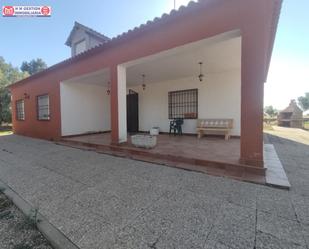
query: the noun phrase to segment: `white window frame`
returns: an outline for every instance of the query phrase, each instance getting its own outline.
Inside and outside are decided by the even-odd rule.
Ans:
[[[16,120],[20,121],[24,121],[25,119],[25,103],[23,99],[20,99],[16,101]]]
[[[49,121],[50,119],[50,104],[49,95],[47,94],[43,94],[45,95],[41,95],[37,96],[37,119],[41,121]],[[42,103],[42,100],[47,98],[47,102],[44,106]]]

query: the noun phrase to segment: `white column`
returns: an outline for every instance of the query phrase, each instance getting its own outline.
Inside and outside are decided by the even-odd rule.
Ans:
[[[122,143],[127,141],[127,117],[126,96],[126,69],[124,66],[118,65],[117,68],[118,89],[118,127],[119,139],[119,143]]]

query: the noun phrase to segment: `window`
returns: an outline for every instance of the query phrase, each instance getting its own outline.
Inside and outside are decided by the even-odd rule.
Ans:
[[[17,100],[16,103],[16,116],[17,120],[25,120],[25,115],[24,104],[24,100]]]
[[[76,43],[75,46],[75,55],[79,54],[85,51],[86,49],[86,41],[84,40],[81,41]]]
[[[37,97],[37,106],[38,116],[38,120],[50,120],[49,100],[49,96],[47,95],[42,95]]]
[[[168,113],[169,119],[179,118],[190,119],[197,119],[198,113],[198,89],[188,89],[190,90],[185,90],[169,92],[168,95],[168,109],[169,107]]]

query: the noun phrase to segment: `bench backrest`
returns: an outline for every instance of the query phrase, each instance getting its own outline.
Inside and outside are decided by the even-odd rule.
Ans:
[[[200,128],[227,128],[232,129],[233,127],[233,119],[198,119],[197,122],[197,127]]]

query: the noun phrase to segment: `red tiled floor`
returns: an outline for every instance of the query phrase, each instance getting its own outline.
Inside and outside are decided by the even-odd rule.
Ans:
[[[147,149],[137,149],[139,150],[167,156],[179,156],[192,159],[193,160],[202,160],[222,162],[237,164],[240,154],[240,140],[237,138],[233,138],[227,141],[220,137],[204,137],[198,140],[196,136],[190,136],[186,135],[180,136],[168,135],[164,134],[158,136],[157,145],[155,148],[149,150]],[[74,141],[97,145],[110,145],[111,141],[109,133],[105,133],[101,134],[86,135],[67,138],[64,140]],[[119,146],[124,147],[136,148],[131,143],[129,138],[128,143]]]

